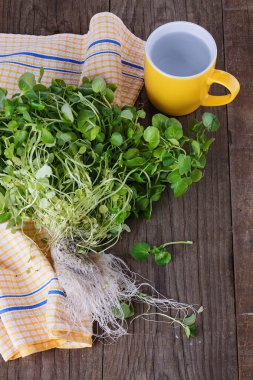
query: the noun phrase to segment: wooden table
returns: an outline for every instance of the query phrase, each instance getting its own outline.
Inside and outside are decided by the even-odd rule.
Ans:
[[[170,191],[165,194],[159,204],[155,206],[153,217],[150,221],[131,221],[132,233],[124,237],[115,249],[117,254],[122,254],[133,269],[150,279],[161,293],[182,301],[204,305],[205,311],[198,323],[198,336],[188,341],[179,330],[155,323],[151,324],[139,319],[130,327],[131,335],[120,339],[116,344],[108,345],[96,343],[92,349],[74,350],[51,350],[5,364],[1,360],[0,380],[28,379],[65,380],[89,379],[120,380],[163,380],[218,380],[253,379],[253,254],[252,250],[253,236],[253,147],[253,84],[253,0],[119,0],[1,0],[0,5],[0,32],[22,33],[43,35],[67,32],[86,34],[91,16],[100,11],[110,11],[118,15],[137,36],[146,39],[153,29],[166,22],[177,20],[187,20],[200,24],[212,33],[218,45],[218,67],[229,71],[239,79],[242,88],[239,96],[230,106],[211,109],[219,117],[222,126],[216,135],[216,140],[208,157],[208,163],[203,180],[192,187],[186,195],[179,199],[174,199]],[[165,268],[157,267],[151,263],[134,263],[129,257],[129,249],[134,241],[146,240],[153,244],[178,239],[192,239],[195,243],[191,248],[182,246],[174,249],[174,261]],[[143,91],[141,97],[149,116],[155,111],[148,102]]]

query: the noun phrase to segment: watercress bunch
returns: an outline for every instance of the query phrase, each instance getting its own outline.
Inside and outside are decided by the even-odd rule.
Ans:
[[[175,196],[179,196],[185,193],[191,184],[201,179],[206,162],[206,154],[214,139],[206,136],[218,129],[219,123],[216,117],[209,113],[204,113],[200,121],[193,121],[189,127],[190,137],[184,134],[181,123],[176,119],[160,114],[154,115],[150,126],[144,128],[140,120],[145,118],[145,112],[133,106],[120,107],[113,103],[116,86],[106,83],[103,78],[97,77],[91,80],[84,77],[81,86],[69,86],[63,80],[55,79],[48,88],[41,83],[43,69],[37,83],[34,75],[30,73],[23,74],[18,81],[19,93],[8,98],[6,89],[0,89],[0,222],[8,222],[8,228],[21,228],[26,218],[33,219],[37,225],[45,227],[55,240],[65,236],[77,237],[82,240],[82,252],[89,250],[99,251],[105,249],[118,239],[122,230],[129,230],[125,222],[131,213],[149,218],[151,214],[153,202],[159,199],[166,186],[170,186]]]

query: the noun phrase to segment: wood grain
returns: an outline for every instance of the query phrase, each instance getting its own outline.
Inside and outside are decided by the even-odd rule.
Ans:
[[[223,4],[224,12],[224,24],[226,69],[238,77],[241,84],[241,91],[237,101],[228,108],[228,121],[230,136],[229,152],[230,156],[231,184],[234,258],[236,299],[238,340],[239,375],[242,380],[253,380],[253,283],[252,279],[253,263],[252,247],[253,237],[253,229],[252,225],[253,215],[253,194],[252,190],[253,176],[253,107],[253,87],[252,83],[253,73],[252,59],[253,55],[253,9],[251,1],[224,0]]]
[[[128,260],[132,268],[148,277],[161,293],[179,300],[204,305],[206,309],[202,319],[199,323],[199,334],[197,340],[187,341],[178,330],[174,330],[161,325],[148,324],[142,321],[134,325],[134,336],[119,342],[114,346],[104,347],[104,379],[119,379],[123,373],[125,379],[215,379],[237,379],[237,357],[233,278],[232,234],[231,223],[229,169],[226,107],[213,110],[221,120],[222,128],[217,134],[217,139],[210,155],[204,179],[199,185],[193,187],[182,199],[174,200],[169,191],[155,207],[152,219],[148,222],[141,221],[133,223],[134,241],[145,239],[152,244],[159,244],[165,241],[181,239],[191,239],[196,242],[192,248],[174,248],[175,260],[166,269],[153,267],[152,263],[140,265]],[[221,2],[180,1],[176,2],[166,1],[121,1],[111,0],[110,10],[118,15],[137,36],[145,39],[154,28],[164,23],[178,19],[186,20],[198,23],[210,30],[217,42],[219,54],[218,64],[220,68],[224,68],[224,57],[222,13],[216,11],[221,8]],[[129,236],[125,236],[117,247],[117,254],[128,252]],[[143,100],[150,117],[155,111],[143,96]],[[114,365],[115,360],[120,364]]]
[[[81,0],[1,0],[0,5],[0,32],[39,34],[43,35],[66,32],[83,33],[87,31],[90,18],[97,12],[109,10],[118,15],[137,36],[146,39],[153,29],[166,22],[177,20],[188,20],[202,25],[212,33],[218,44],[218,68],[225,68],[238,77],[242,85],[241,95],[231,106],[211,109],[219,118],[223,127],[216,133],[216,141],[210,152],[204,178],[181,199],[174,199],[169,190],[155,206],[151,221],[130,220],[131,234],[125,234],[114,250],[115,254],[121,255],[136,272],[149,279],[161,293],[178,300],[205,306],[205,311],[198,322],[198,337],[193,340],[187,340],[178,329],[173,329],[162,324],[150,323],[138,318],[130,327],[130,335],[119,340],[116,344],[108,345],[95,342],[93,349],[73,350],[52,350],[34,355],[24,359],[6,363],[0,359],[0,380],[28,379],[41,380],[77,380],[82,379],[105,380],[234,380],[238,378],[235,302],[237,312],[240,378],[244,380],[253,379],[253,332],[252,267],[253,263],[251,249],[253,238],[253,231],[251,226],[253,197],[250,187],[253,183],[252,144],[252,77],[253,36],[252,25],[253,9],[250,0],[193,0],[93,0],[89,1]],[[150,263],[136,263],[129,256],[130,246],[138,240],[156,244],[179,239],[192,239],[195,244],[191,247],[178,247],[173,249],[174,261],[165,268],[159,268]],[[149,120],[155,111],[148,101],[144,91],[138,101],[144,104]],[[189,118],[182,118],[185,127]],[[143,311],[142,306],[138,305],[137,311]],[[223,93],[223,89],[217,89],[218,93]]]

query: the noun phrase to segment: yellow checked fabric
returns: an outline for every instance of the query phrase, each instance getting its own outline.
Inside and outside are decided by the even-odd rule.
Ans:
[[[43,84],[49,84],[53,78],[62,78],[69,84],[78,85],[84,75],[92,78],[98,75],[102,76],[109,82],[117,84],[118,88],[115,101],[120,105],[129,104],[134,104],[143,83],[144,67],[144,42],[132,34],[118,17],[106,12],[95,15],[90,22],[89,32],[85,35],[63,34],[48,36],[39,36],[4,34],[0,34],[0,86],[8,89],[10,94],[17,92],[17,81],[20,75],[26,71],[33,72],[38,78],[40,66],[44,67],[45,71],[43,79]]]
[[[88,317],[82,328],[71,326],[65,308],[65,295],[53,270],[46,256],[45,249],[38,249],[43,247],[45,235],[35,231],[32,224],[26,226],[25,235],[19,231],[14,234],[7,230],[5,225],[0,225],[0,351],[5,360],[14,359],[21,356],[25,356],[35,352],[57,347],[63,348],[90,347],[92,330],[91,322]]]
[[[5,225],[0,225],[0,352],[6,361],[55,347],[64,348],[90,347],[92,343],[92,329],[91,320],[88,315],[81,328],[72,324],[65,307],[65,296],[54,271],[44,251],[40,248],[44,237],[42,233],[35,232],[33,225],[28,225],[25,234],[19,231],[14,234],[7,230]],[[90,77],[101,75],[109,82],[117,84],[116,102],[120,104],[134,104],[143,83],[144,42],[135,36],[127,29],[119,18],[110,13],[101,13],[96,15],[91,19],[89,31],[86,35],[63,34],[50,36],[37,36],[0,34],[0,86],[8,89],[9,95],[17,92],[17,80],[21,74],[27,71],[32,72],[38,77],[40,66],[44,67],[45,71],[42,83],[49,84],[52,78],[62,78],[69,84],[79,84],[83,75]]]

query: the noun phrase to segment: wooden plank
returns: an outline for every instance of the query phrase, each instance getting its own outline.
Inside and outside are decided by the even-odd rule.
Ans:
[[[228,107],[228,119],[230,135],[230,143],[229,148],[231,168],[231,185],[234,259],[238,339],[239,368],[240,380],[253,379],[253,283],[252,279],[253,257],[252,252],[253,230],[252,224],[253,216],[253,194],[251,189],[253,181],[253,121],[253,87],[252,83],[253,73],[252,61],[253,53],[253,12],[252,1],[223,0],[224,16],[225,53],[227,70],[237,76],[241,84],[241,91],[237,100]]]
[[[7,33],[37,34],[47,35],[65,32],[82,34],[87,32],[90,18],[96,13],[103,11],[109,10],[109,0],[95,1],[87,2],[83,0],[66,0],[60,1],[54,0],[38,1],[28,0],[24,1],[20,0],[7,0],[0,2],[0,32]],[[99,380],[102,376],[102,345],[95,345],[94,349],[74,350],[52,350],[30,356],[26,358],[7,363],[0,359],[0,380],[12,380],[16,379],[23,380],[31,379],[45,380],[58,379],[62,380],[89,379]]]
[[[43,379],[100,379],[155,379],[235,379],[237,374],[233,284],[230,205],[229,190],[229,177],[227,147],[226,115],[224,109],[214,110],[220,118],[224,127],[217,135],[217,140],[210,156],[204,180],[193,188],[184,198],[175,201],[169,192],[164,196],[162,202],[155,207],[153,219],[149,223],[132,221],[133,234],[125,236],[114,251],[119,254],[123,252],[126,256],[133,241],[144,240],[158,244],[166,240],[181,238],[192,238],[197,244],[190,249],[175,249],[175,261],[165,269],[155,268],[150,262],[146,265],[134,263],[127,257],[128,261],[135,270],[153,281],[159,290],[165,294],[184,301],[204,304],[207,308],[199,325],[199,334],[196,340],[187,341],[176,331],[138,320],[131,326],[131,332],[135,334],[120,340],[114,345],[104,347],[97,343],[92,350],[49,351],[1,366],[1,379]],[[14,1],[9,0],[0,3],[1,32],[47,34],[58,32],[68,32],[83,33],[87,30],[88,21],[93,14],[99,11],[108,9],[107,1],[102,2],[68,1]],[[218,42],[218,51],[223,52],[222,37],[222,15],[219,1],[209,2],[187,1],[186,5],[181,0],[174,5],[169,1],[126,1],[118,2],[111,0],[111,10],[120,16],[132,31],[142,38],[146,38],[153,29],[163,23],[177,19],[188,19],[209,28]],[[251,358],[249,355],[244,360],[245,372]],[[243,120],[244,102],[241,102],[241,118],[236,120]],[[219,62],[221,69],[224,65],[222,53]],[[153,110],[147,104],[148,114],[152,114]],[[241,173],[242,167],[237,167],[236,175]],[[104,358],[102,367],[102,349],[104,349]],[[239,248],[243,240],[238,240],[237,244]],[[242,144],[247,144],[247,135]],[[242,188],[233,186],[235,191]],[[232,119],[237,117],[237,109]],[[236,17],[231,24],[235,25]],[[144,94],[142,100],[147,101]],[[244,222],[245,215],[240,220]],[[241,271],[241,276],[247,275]]]
[[[226,111],[224,107],[213,110],[221,120],[222,128],[217,134],[217,138],[209,157],[204,179],[190,190],[182,199],[174,200],[169,191],[156,206],[151,221],[147,222],[140,220],[131,224],[133,230],[131,235],[125,235],[115,249],[116,253],[124,255],[135,271],[150,279],[160,292],[181,301],[203,304],[206,309],[198,325],[199,332],[196,339],[189,341],[183,337],[179,331],[159,325],[138,320],[131,327],[131,331],[135,334],[119,340],[117,344],[104,347],[103,372],[105,380],[122,378],[144,380],[159,379],[188,379],[192,380],[215,379],[233,380],[237,378],[237,357],[233,278],[229,172],[228,145]],[[186,20],[198,23],[210,30],[217,42],[219,54],[218,64],[220,69],[224,67],[221,1],[181,1],[175,2],[162,0],[156,1],[121,1],[111,0],[110,10],[119,16],[136,35],[145,39],[155,27],[173,20]],[[174,248],[175,260],[165,269],[156,267],[151,263],[136,263],[127,257],[132,242],[143,240],[155,244],[177,239],[192,239],[196,242],[192,248]],[[150,118],[154,111],[143,93],[142,100]]]

